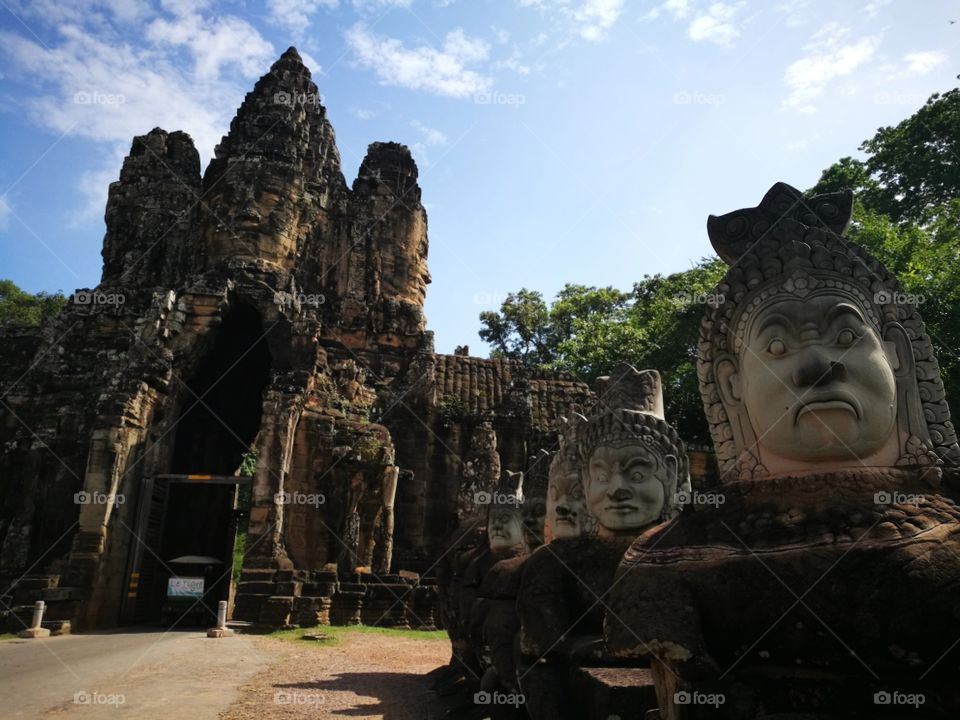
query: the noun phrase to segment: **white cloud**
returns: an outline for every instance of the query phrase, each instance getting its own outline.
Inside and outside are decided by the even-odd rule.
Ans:
[[[623,0],[589,0],[573,10],[573,20],[579,25],[579,33],[582,38],[595,42],[603,39],[609,29],[614,26],[623,10]]]
[[[60,135],[95,141],[100,161],[77,176],[77,191],[87,202],[81,219],[101,218],[109,182],[117,179],[122,159],[129,150],[132,138],[160,125],[168,131],[183,130],[192,136],[203,163],[210,158],[249,86],[236,75],[255,76],[265,73],[276,56],[270,44],[245,22],[233,16],[202,17],[176,0],[163,2],[175,14],[156,18],[145,27],[157,44],[142,43],[142,36],[126,39],[108,25],[98,22],[93,26],[62,22],[53,15],[47,21],[54,26],[42,45],[26,34],[0,31],[0,58],[19,78],[30,78],[20,88],[19,109],[34,125]]]
[[[683,19],[689,16],[691,11],[689,4],[689,0],[666,0],[663,5],[663,8],[672,14],[675,19]]]
[[[862,7],[863,14],[868,18],[872,18],[879,14],[879,11],[884,7],[890,4],[891,0],[872,0]]]
[[[694,42],[707,41],[726,47],[730,46],[740,33],[733,23],[735,16],[744,3],[729,4],[722,2],[717,2],[712,4],[703,12],[694,17],[688,28],[688,35]]]
[[[427,145],[443,145],[447,143],[447,136],[439,130],[423,125],[419,120],[413,120],[410,124],[422,134],[423,142]]]
[[[376,35],[362,23],[357,23],[346,32],[346,40],[359,64],[375,72],[381,84],[426,91],[445,96],[461,98],[484,92],[490,88],[491,78],[466,67],[487,60],[490,47],[481,40],[468,38],[460,28],[448,33],[441,50],[425,45],[408,48],[398,39]]]
[[[255,77],[263,73],[273,58],[273,47],[252,26],[242,19],[232,16],[218,17],[215,23],[195,13],[176,16],[173,20],[157,19],[147,26],[146,38],[161,45],[166,44],[176,47],[185,47],[194,59],[194,70],[197,77],[205,79],[217,78],[223,65],[235,65],[246,77]]]
[[[924,75],[943,64],[948,60],[948,56],[943,51],[918,51],[905,54],[904,59],[906,66],[905,73],[911,75]]]
[[[355,10],[362,12],[375,12],[391,8],[408,8],[412,4],[412,0],[352,0],[352,4]]]
[[[419,166],[423,168],[429,168],[431,164],[429,148],[446,145],[448,141],[447,136],[439,130],[426,126],[416,119],[409,124],[420,133],[421,139],[411,145],[411,150]]]
[[[797,27],[806,23],[809,18],[809,4],[810,0],[789,0],[777,6],[776,10],[784,15],[787,27]]]
[[[563,37],[559,42],[561,48],[572,39],[579,38],[592,42],[599,42],[606,38],[608,32],[618,21],[623,11],[624,0],[544,0],[516,0],[521,7],[534,7],[544,14],[556,34]]]
[[[850,29],[834,23],[827,23],[818,30],[805,47],[807,54],[790,65],[785,71],[784,83],[790,94],[783,102],[784,106],[808,113],[817,111],[812,102],[822,94],[827,85],[836,78],[850,75],[858,68],[874,56],[880,44],[880,35],[864,37],[856,41],[845,41]]]
[[[352,115],[358,119],[363,120],[368,120],[373,118],[376,116],[376,112],[372,110],[364,108],[360,108],[352,107],[349,111]]]
[[[310,24],[311,16],[322,8],[333,9],[338,6],[338,0],[266,0],[266,5],[268,12],[268,20],[272,23],[283,27],[292,32],[295,37],[301,37],[304,31]]]

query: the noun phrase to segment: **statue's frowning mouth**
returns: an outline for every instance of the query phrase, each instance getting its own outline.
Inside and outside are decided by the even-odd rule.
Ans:
[[[809,412],[819,413],[838,410],[850,412],[858,419],[862,419],[862,411],[859,401],[853,396],[846,393],[840,393],[825,397],[818,397],[814,399],[802,401],[797,404],[794,414],[795,425],[800,418]]]

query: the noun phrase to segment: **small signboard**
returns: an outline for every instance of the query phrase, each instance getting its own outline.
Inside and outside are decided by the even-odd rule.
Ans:
[[[204,577],[172,577],[168,579],[167,597],[179,597],[202,598],[204,594]]]

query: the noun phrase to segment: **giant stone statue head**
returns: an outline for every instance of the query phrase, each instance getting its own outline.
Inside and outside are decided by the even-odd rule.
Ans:
[[[795,189],[779,182],[768,192],[759,206],[708,219],[708,232],[714,248],[730,268],[716,291],[724,301],[709,309],[701,327],[698,366],[701,392],[722,472],[728,480],[838,469],[937,464],[960,456],[932,347],[914,301],[875,258],[841,237],[851,214],[852,194],[848,192],[805,198]]]
[[[612,375],[599,381],[598,401],[578,430],[578,446],[587,509],[598,525],[598,533],[603,536],[635,536],[651,525],[675,516],[678,510],[676,493],[689,487],[688,463],[684,445],[673,428],[664,419],[660,374],[654,370],[638,371],[626,364]]]

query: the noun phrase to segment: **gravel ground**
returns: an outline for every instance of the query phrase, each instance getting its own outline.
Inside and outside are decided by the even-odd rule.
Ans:
[[[450,655],[449,641],[357,632],[340,633],[337,645],[311,644],[302,640],[288,641],[267,637],[250,637],[254,647],[277,659],[268,669],[253,677],[241,690],[240,699],[220,716],[221,720],[250,720],[264,718],[351,718],[357,720],[433,720],[440,716],[426,673],[446,663]]]

